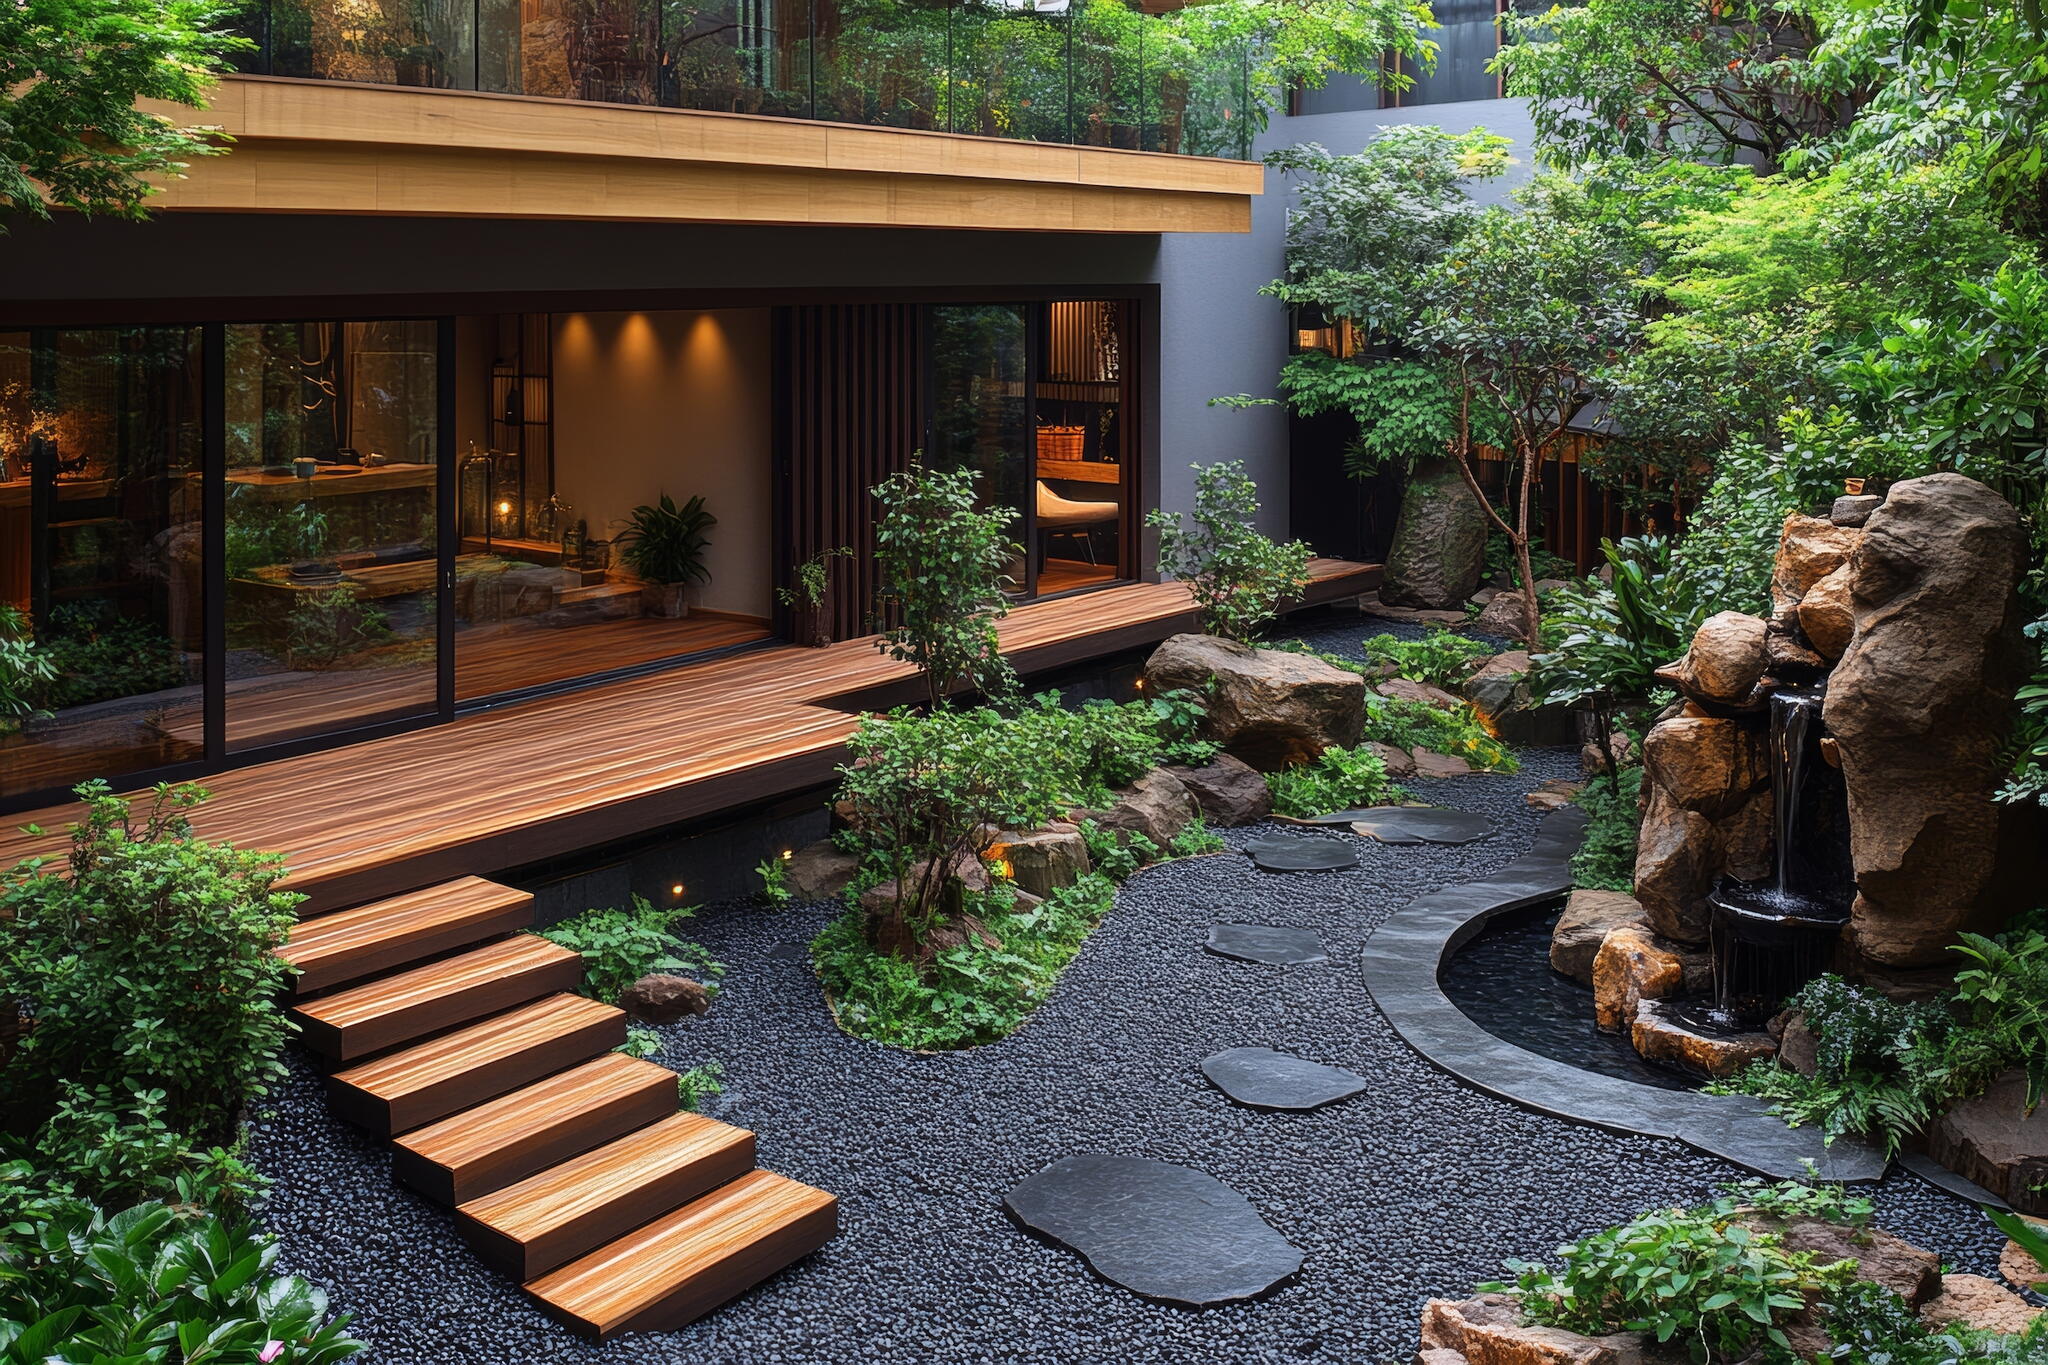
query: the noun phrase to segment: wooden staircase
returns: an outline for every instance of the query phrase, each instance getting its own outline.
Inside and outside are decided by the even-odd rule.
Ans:
[[[582,976],[580,957],[523,931],[533,923],[532,897],[478,878],[464,879],[303,922],[277,954],[298,968],[291,1010],[307,1045],[328,1068],[330,1102],[339,1115],[394,1142],[394,1174],[420,1193],[455,1207],[460,1228],[482,1259],[517,1278],[542,1308],[579,1333],[603,1340],[621,1332],[680,1328],[825,1244],[838,1230],[835,1196],[756,1167],[753,1133],[678,1108],[675,1073],[613,1051],[626,1037],[624,1012],[573,993]]]

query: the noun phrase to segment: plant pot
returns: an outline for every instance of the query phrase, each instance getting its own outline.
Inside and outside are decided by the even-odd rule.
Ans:
[[[642,587],[643,608],[646,615],[676,620],[689,616],[688,585],[684,583],[646,584]]]
[[[833,643],[831,598],[829,591],[816,605],[799,605],[791,609],[791,634],[793,642],[806,647],[822,648]]]

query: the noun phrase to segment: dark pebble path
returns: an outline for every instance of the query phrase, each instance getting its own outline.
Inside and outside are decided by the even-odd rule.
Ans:
[[[1172,862],[1140,873],[1030,1023],[1003,1043],[958,1055],[912,1056],[846,1037],[831,1024],[806,961],[786,946],[812,937],[836,907],[713,906],[695,921],[695,934],[729,970],[713,1012],[665,1029],[664,1064],[723,1063],[727,1090],[709,1112],[758,1132],[761,1164],[839,1195],[843,1232],[823,1251],[690,1328],[593,1347],[569,1337],[467,1251],[448,1213],[394,1185],[387,1150],[327,1115],[317,1078],[297,1067],[252,1135],[253,1159],[278,1182],[263,1219],[283,1240],[285,1265],[324,1286],[383,1365],[537,1365],[541,1362],[960,1362],[1407,1361],[1422,1301],[1499,1275],[1501,1258],[1544,1256],[1559,1243],[1655,1207],[1701,1200],[1738,1172],[1673,1142],[1620,1136],[1535,1115],[1476,1093],[1438,1073],[1393,1035],[1366,995],[1356,963],[1374,926],[1400,905],[1442,884],[1490,874],[1527,847],[1537,822],[1520,797],[1543,778],[1572,775],[1572,754],[1536,749],[1519,774],[1410,784],[1427,800],[1487,815],[1500,832],[1469,847],[1358,845],[1360,865],[1343,872],[1267,874],[1236,854]],[[1302,1272],[1263,1301],[1198,1311],[1153,1305],[1095,1278],[1077,1257],[1020,1232],[999,1206],[1008,1187],[1062,1157],[1088,1153],[1142,1155],[1204,1170],[1240,1193],[1306,1257]],[[1235,1047],[1269,1047],[1356,1072],[1370,1082],[1363,1094],[1310,1113],[1259,1112],[1235,1105],[1202,1076],[1201,1059]],[[1989,1271],[2000,1243],[1970,1206],[1897,1170],[1877,1191],[1881,1224],[1969,1270]],[[1311,929],[1327,945],[1329,961],[1283,968],[1230,960],[1202,949],[1218,918]],[[1226,832],[1234,847],[1275,827]]]

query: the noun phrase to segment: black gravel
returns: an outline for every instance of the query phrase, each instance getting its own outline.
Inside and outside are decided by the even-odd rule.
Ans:
[[[1340,1360],[1407,1360],[1422,1302],[1498,1275],[1503,1256],[1528,1257],[1649,1208],[1702,1200],[1737,1171],[1671,1141],[1624,1137],[1535,1115],[1466,1089],[1433,1069],[1395,1037],[1371,1004],[1355,964],[1373,927],[1401,904],[1444,883],[1490,874],[1524,850],[1536,827],[1521,792],[1573,768],[1565,750],[1534,750],[1520,775],[1413,782],[1423,799],[1488,815],[1500,833],[1468,847],[1360,845],[1352,871],[1270,875],[1232,854],[1165,864],[1137,875],[1048,1001],[1012,1038],[970,1053],[916,1057],[846,1037],[831,1025],[806,962],[786,948],[815,934],[835,907],[713,906],[695,921],[696,935],[730,970],[712,1013],[665,1028],[664,1064],[723,1063],[727,1090],[709,1112],[758,1132],[761,1164],[839,1195],[843,1231],[825,1250],[688,1329],[591,1347],[570,1337],[469,1254],[446,1211],[395,1186],[385,1148],[328,1116],[316,1077],[296,1070],[251,1138],[254,1160],[278,1182],[263,1219],[283,1240],[286,1266],[323,1285],[384,1363],[679,1362]],[[1059,1158],[1084,1152],[1144,1156],[1203,1169],[1243,1194],[1307,1259],[1298,1277],[1264,1301],[1198,1311],[1152,1305],[1093,1277],[1077,1257],[1026,1236],[1000,1210],[1006,1188]],[[1312,1114],[1260,1113],[1237,1107],[1202,1078],[1201,1058],[1243,1045],[1271,1047],[1368,1077],[1363,1096]],[[1880,1223],[1966,1269],[1989,1271],[2001,1241],[1968,1205],[1901,1171],[1879,1188]],[[1330,961],[1283,969],[1222,959],[1201,948],[1217,918],[1303,927],[1323,937]],[[1234,847],[1276,828],[1225,832]]]

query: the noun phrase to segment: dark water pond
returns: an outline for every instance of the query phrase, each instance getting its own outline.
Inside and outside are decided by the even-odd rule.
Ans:
[[[1549,968],[1548,945],[1562,906],[1550,906],[1499,919],[1451,960],[1439,977],[1446,995],[1466,1014],[1490,1033],[1529,1051],[1603,1075],[1668,1089],[1693,1089],[1698,1082],[1679,1073],[1644,1061],[1622,1036],[1603,1033],[1594,1026],[1591,991]]]

